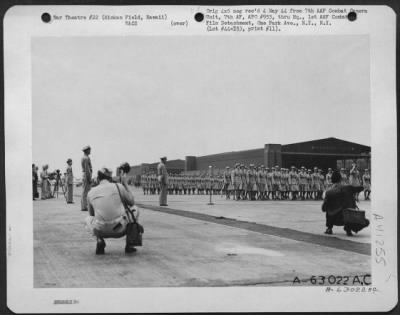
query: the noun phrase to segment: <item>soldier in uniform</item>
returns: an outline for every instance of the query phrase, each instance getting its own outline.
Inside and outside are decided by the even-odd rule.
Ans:
[[[318,193],[318,199],[321,200],[323,199],[323,193],[325,189],[325,177],[322,172],[322,169],[318,169],[318,171],[320,182],[320,189]]]
[[[247,191],[249,196],[249,200],[255,200],[255,194],[257,190],[256,183],[256,172],[254,166],[254,164],[250,164],[249,167],[249,168],[246,173],[246,175]]]
[[[67,193],[67,203],[69,204],[73,204],[73,176],[72,163],[72,159],[69,158],[67,161],[67,165],[65,181]]]
[[[314,171],[311,176],[312,182],[312,191],[314,196],[313,196],[316,201],[318,199],[318,195],[320,188],[320,177],[318,173],[318,168],[316,167],[314,167]]]
[[[286,168],[281,168],[281,177],[280,186],[281,198],[282,200],[286,200],[287,198],[288,189],[287,185],[287,181]]]
[[[234,167],[231,171],[231,181],[233,188],[233,199],[237,201],[240,197],[239,198],[240,184],[241,182],[239,170],[239,165],[237,162]]]
[[[313,190],[312,177],[312,170],[310,169],[308,169],[306,173],[306,184],[305,188],[306,192],[306,199],[312,199]]]
[[[33,200],[37,200],[35,199],[38,198],[38,192],[37,188],[38,180],[38,175],[37,173],[35,164],[32,164],[32,188]]]
[[[261,199],[262,200],[266,200],[266,187],[267,181],[266,176],[267,178],[267,173],[265,169],[264,165],[261,165],[261,169],[258,174],[259,178],[259,182],[258,186],[259,196]]]
[[[332,173],[332,168],[328,168],[328,173],[326,175],[326,187],[325,187],[327,191],[330,187],[331,189],[332,183],[332,177],[333,171]]]
[[[226,199],[230,199],[230,184],[231,182],[230,177],[231,179],[230,172],[230,167],[228,166],[226,166],[226,168],[223,174],[223,180],[224,178],[223,185],[223,191],[226,197]]]
[[[272,170],[271,173],[268,167],[267,167],[265,171],[266,171],[266,198],[268,201],[271,197],[272,189]]]
[[[366,200],[370,200],[369,195],[370,197],[371,189],[371,178],[370,173],[368,169],[365,169],[364,175],[362,176],[364,191],[364,199]]]
[[[347,185],[348,183],[347,174],[346,176],[345,168],[341,168],[340,174],[341,176],[341,182],[339,182],[343,185]]]
[[[83,190],[81,200],[81,211],[88,211],[87,204],[87,195],[91,188],[92,174],[92,168],[91,161],[89,156],[91,153],[91,147],[87,145],[81,150],[85,153],[81,160],[82,172],[82,182]]]
[[[304,166],[302,166],[299,173],[299,184],[300,196],[301,200],[305,200],[306,196],[306,188],[307,182],[306,171]]]
[[[281,176],[279,168],[279,166],[275,166],[273,169],[272,176],[272,198],[273,200],[277,200],[280,199],[280,182]]]
[[[297,176],[296,171],[294,166],[291,166],[291,169],[289,173],[289,188],[291,195],[291,200],[296,200],[297,196],[298,189]]]
[[[245,200],[247,197],[247,186],[246,175],[247,171],[245,166],[244,164],[240,164],[239,172],[240,178],[240,184],[239,188],[240,194],[240,199]]]
[[[357,187],[361,186],[361,181],[359,171],[357,167],[356,163],[353,163],[350,172],[349,180],[349,184],[355,187]],[[359,192],[355,193],[355,198],[358,203],[359,199]]]
[[[166,165],[167,158],[163,156],[160,160],[162,161],[158,164],[157,169],[158,181],[160,189],[159,204],[161,206],[168,206],[167,201],[167,195],[168,175]]]

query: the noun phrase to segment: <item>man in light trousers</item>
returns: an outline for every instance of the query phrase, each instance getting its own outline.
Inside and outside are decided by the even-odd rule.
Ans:
[[[88,211],[87,206],[87,199],[88,191],[89,193],[91,187],[92,173],[92,168],[91,161],[89,156],[91,152],[91,147],[89,146],[85,146],[82,150],[84,153],[84,157],[83,155],[81,162],[83,175],[82,173],[82,182],[83,190],[81,200],[81,211]]]
[[[168,176],[167,169],[165,164],[167,160],[167,158],[166,157],[162,157],[160,162],[157,168],[158,179],[160,186],[159,206],[168,206],[167,201],[167,194]]]

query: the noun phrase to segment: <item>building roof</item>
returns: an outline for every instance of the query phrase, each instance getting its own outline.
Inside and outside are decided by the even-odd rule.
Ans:
[[[295,153],[299,152],[306,153],[315,153],[338,154],[367,154],[371,152],[371,147],[360,144],[339,139],[332,137],[327,138],[309,141],[290,144],[282,145],[282,153]]]

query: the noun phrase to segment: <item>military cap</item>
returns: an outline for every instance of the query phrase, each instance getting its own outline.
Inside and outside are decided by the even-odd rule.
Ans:
[[[226,169],[229,169],[231,167],[227,166],[226,165]]]
[[[328,168],[328,172],[330,170],[332,170],[332,168]]]
[[[66,162],[68,162],[66,163],[72,162],[72,159],[70,158],[68,158]]]
[[[295,166],[291,166],[291,169],[295,169]]]
[[[159,159],[163,160],[167,160],[167,158],[168,157],[164,156]]]
[[[84,147],[83,146],[82,151],[86,151],[92,148],[88,145],[85,146]]]

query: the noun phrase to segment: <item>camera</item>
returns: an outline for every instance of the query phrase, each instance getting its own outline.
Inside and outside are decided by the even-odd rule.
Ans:
[[[131,167],[130,166],[126,161],[125,163],[121,164],[119,168],[121,170],[126,174],[130,172]]]

